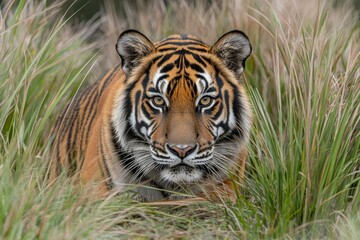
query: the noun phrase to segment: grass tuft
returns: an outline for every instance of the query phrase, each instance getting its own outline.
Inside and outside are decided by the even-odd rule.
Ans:
[[[234,1],[181,1],[171,2],[163,0],[149,3],[141,1],[132,4],[128,1],[122,2],[121,11],[116,12],[117,6],[108,2],[100,19],[73,27],[59,12],[62,3],[46,4],[20,0],[1,4],[0,20],[0,239],[56,239],[60,238],[71,239],[152,238],[156,239],[179,238],[237,238],[248,239],[271,238],[330,238],[355,239],[359,236],[360,194],[359,188],[360,150],[360,35],[359,22],[349,6],[335,8],[327,1]],[[227,30],[240,29],[247,33],[253,46],[253,54],[247,63],[244,81],[250,97],[255,115],[244,182],[235,205],[225,199],[220,203],[201,202],[188,206],[153,206],[132,201],[127,194],[97,202],[91,199],[91,189],[81,189],[63,175],[49,187],[45,177],[49,160],[49,133],[58,114],[83,84],[93,81],[103,72],[119,62],[114,46],[119,33],[127,28],[135,28],[143,32],[154,41],[173,33],[190,33],[201,37],[210,45]],[[96,39],[95,31],[104,31],[104,36]]]

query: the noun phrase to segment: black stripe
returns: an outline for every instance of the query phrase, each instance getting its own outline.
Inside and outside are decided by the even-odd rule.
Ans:
[[[98,100],[99,96],[97,91],[96,91],[93,98],[92,102],[90,104],[89,110],[87,113],[84,113],[84,115],[86,114],[85,118],[86,119],[85,122],[82,127],[83,127],[82,138],[84,138],[84,133],[85,135],[85,143],[87,146],[89,134],[91,126],[97,110],[97,107],[94,106],[98,104]],[[92,117],[89,116],[93,115],[92,116]]]
[[[106,184],[108,190],[110,190],[114,187],[110,172],[109,168],[107,164],[107,160],[105,156],[105,152],[104,152],[102,140],[103,140],[102,132],[101,131],[100,147],[100,151],[102,159],[103,164],[105,169],[106,179],[107,179]]]
[[[144,77],[142,81],[141,82],[143,89],[146,89],[149,81],[149,73],[147,72]]]
[[[62,139],[65,138],[66,134],[68,134],[70,128],[75,120],[75,117],[74,117],[76,113],[75,109],[78,104],[77,102],[76,95],[67,107],[62,117],[63,118],[62,121],[63,134]]]
[[[241,94],[240,93],[237,88],[233,88],[234,99],[233,104],[233,108],[235,120],[237,123],[237,128],[239,129],[236,129],[238,133],[236,134],[241,138],[243,138],[243,119],[244,117],[242,116],[244,111],[244,107],[240,101]]]
[[[130,85],[129,85],[125,91],[125,101],[123,106],[120,106],[121,108],[125,110],[125,114],[126,128],[125,136],[124,136],[128,141],[131,140],[137,140],[141,141],[145,140],[136,133],[134,131],[130,123],[130,117],[132,110],[132,106],[131,97],[130,95],[131,91],[134,87],[136,82],[135,82]],[[115,124],[117,123],[112,123]]]
[[[215,77],[218,87],[218,89],[222,89],[223,85],[224,85],[223,81],[220,77],[218,73],[217,72]]]
[[[226,119],[226,123],[230,122],[229,121],[230,115],[230,106],[229,93],[226,89],[224,92],[224,98],[227,112]]]
[[[194,41],[185,41],[187,42],[181,41],[167,41],[169,42],[165,42],[157,46],[159,48],[163,46],[169,45],[182,46],[193,45],[198,46],[201,45],[199,46],[204,46],[206,45],[200,42]]]
[[[192,47],[188,47],[189,50],[192,50],[202,52],[207,52],[207,50],[203,48]]]
[[[204,73],[204,71],[200,66],[200,65],[193,63],[189,65],[191,66],[190,67],[194,70],[201,73]]]
[[[206,67],[206,64],[201,58],[198,54],[192,54],[193,58],[197,61],[204,67]]]
[[[214,87],[209,87],[206,92],[209,93],[217,92],[216,88]],[[220,93],[219,95],[221,95]]]
[[[218,104],[219,105],[220,104],[218,112],[211,118],[215,121],[219,119],[218,118],[222,115],[221,114],[223,111],[223,106],[220,102],[216,102],[214,106],[213,105],[214,110]]]
[[[226,130],[224,134],[219,138],[217,143],[225,143],[233,140],[236,138],[243,138],[243,126],[242,128],[243,122],[242,117],[241,115],[243,111],[243,108],[239,100],[239,93],[237,89],[238,88],[233,88],[234,94],[233,109],[235,117],[236,124],[236,128],[231,130],[230,132],[226,132],[227,131],[229,130],[229,126],[224,124],[220,125]],[[228,93],[227,91],[224,93],[226,105],[228,106],[228,115],[227,117],[229,122],[229,115],[230,111],[229,106]]]
[[[101,96],[103,92],[108,85],[111,80],[112,80],[114,76],[117,72],[121,66],[121,64],[118,64],[114,69],[109,76],[104,82],[101,88],[99,93],[100,95]]]
[[[77,119],[75,123],[75,137],[74,141],[72,145],[73,146],[77,147],[76,150],[77,151],[81,153],[82,152],[82,148],[81,144],[76,144],[76,142],[79,138],[79,132],[82,128],[83,120],[84,118],[84,114],[83,114],[82,115],[83,117],[81,117],[81,113],[80,111],[82,110],[83,113],[87,112],[86,111],[86,109],[84,110],[81,109],[81,105],[81,104],[84,100],[83,101],[83,96],[86,101],[86,97],[90,94],[89,93],[85,94],[82,94],[80,98],[78,103],[79,113],[77,117]]]
[[[57,145],[56,146],[56,156],[57,158],[55,163],[52,164],[56,164],[55,167],[56,176],[59,176],[61,172],[62,169],[60,161],[61,161],[60,156],[60,142],[57,138],[57,140],[55,140]]]
[[[79,112],[79,108],[78,106],[74,106],[74,107],[70,109],[72,114],[71,115],[70,122],[68,123],[69,125],[69,127],[67,139],[67,145],[66,150],[68,157],[69,158],[67,159],[70,167],[72,165],[73,157],[73,152],[74,152],[72,147],[73,137],[73,132],[74,124],[77,118]],[[76,137],[75,135],[74,137]]]
[[[151,119],[151,115],[150,114],[147,110],[145,106],[145,103],[141,105],[141,109],[143,113],[147,119]],[[147,106],[152,109],[151,105],[147,102]]]
[[[194,38],[189,37],[188,35],[184,34],[181,35],[186,35],[185,39],[184,37],[183,39],[180,34],[180,37],[182,38],[178,38],[170,37],[166,38],[159,42],[161,43],[170,42],[172,40],[190,40],[198,42],[200,44],[204,44],[201,40]]]
[[[169,84],[167,90],[167,94],[171,97],[173,95],[177,85],[178,85],[179,82],[181,78],[181,76],[175,76],[174,78],[169,81]]]
[[[169,60],[173,55],[173,53],[165,55],[164,55],[161,60],[157,63],[157,67],[159,67],[165,62]]]
[[[117,153],[118,159],[121,162],[125,169],[129,170],[133,175],[142,177],[137,180],[143,181],[147,181],[148,179],[141,170],[139,166],[133,164],[135,158],[133,154],[132,153],[125,150],[119,142],[118,144],[116,133],[114,127],[115,126],[111,126],[111,133],[112,143],[116,153]]]
[[[174,64],[172,63],[170,63],[166,65],[159,71],[162,73],[166,73],[170,71],[174,68]]]
[[[80,140],[80,145],[82,148],[83,144],[84,137],[85,131],[85,127],[87,122],[88,114],[88,109],[92,100],[94,100],[96,98],[97,88],[98,87],[96,83],[93,88],[91,92],[90,96],[88,96],[88,97],[83,104],[86,104],[84,109],[83,112],[81,120],[81,125],[80,125],[82,129]],[[86,120],[84,124],[84,122],[85,118]]]
[[[208,63],[208,64],[213,65],[211,59],[205,56],[201,56],[202,59]],[[216,72],[218,72],[218,69],[215,65],[214,67]]]
[[[97,107],[95,107],[95,112],[94,110],[92,115],[88,126],[87,129],[85,140],[86,145],[87,145],[89,141],[89,137],[91,129],[91,127],[93,123],[93,122],[95,119],[97,112]]]
[[[160,56],[157,56],[152,59],[152,63],[154,63],[159,60],[159,59],[163,57],[164,56],[158,55]]]
[[[166,48],[159,49],[156,51],[163,52],[173,50],[177,50],[177,48],[175,47],[170,47]]]

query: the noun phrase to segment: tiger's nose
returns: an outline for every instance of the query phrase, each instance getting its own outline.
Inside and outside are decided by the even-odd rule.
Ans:
[[[186,157],[195,151],[197,145],[183,147],[183,146],[174,145],[170,146],[169,144],[165,145],[167,146],[168,150],[177,156],[182,159]]]

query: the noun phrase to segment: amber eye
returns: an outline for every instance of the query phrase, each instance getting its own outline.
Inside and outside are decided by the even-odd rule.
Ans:
[[[210,105],[212,104],[210,103],[212,103],[214,99],[208,96],[204,96],[206,97],[201,98],[199,103],[201,103],[199,104],[203,107],[206,107]]]
[[[152,101],[155,106],[160,107],[164,106],[165,104],[165,103],[164,99],[158,96],[156,96],[152,98]]]

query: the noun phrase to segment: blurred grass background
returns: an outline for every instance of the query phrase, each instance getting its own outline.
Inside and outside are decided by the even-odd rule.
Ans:
[[[108,2],[112,2],[115,5],[117,14],[122,16],[126,15],[126,10],[123,5],[127,5],[134,9],[139,6],[143,6],[145,4],[151,4],[154,2],[150,0],[125,0],[121,1],[107,0],[102,0],[98,1],[94,0],[87,0],[69,1],[69,0],[64,3],[63,8],[63,12],[67,12],[67,16],[71,16],[72,13],[78,12],[74,18],[74,19],[81,20],[87,20],[91,19],[95,16],[100,13],[101,10],[105,8],[105,6]],[[360,0],[330,0],[330,4],[334,7],[340,7],[344,5],[349,5],[353,7],[356,12],[360,9]],[[214,2],[220,5],[222,1],[220,0],[201,0],[209,6]],[[162,1],[165,6],[171,4],[171,1],[167,0]],[[72,4],[74,8],[69,10],[71,11],[67,11]],[[51,4],[55,1],[50,1]],[[193,0],[192,3],[196,3]]]
[[[74,2],[9,0],[1,2],[0,33],[0,239],[106,239],[110,238],[167,239],[172,238],[219,239],[280,239],[357,239],[360,234],[360,193],[359,189],[360,149],[360,58],[358,1],[324,1],[320,0],[288,1],[273,0],[191,1],[93,1],[86,4],[82,1]],[[119,62],[114,46],[118,35],[127,28],[138,29],[154,41],[173,33],[192,33],[210,45],[227,30],[240,29],[248,35],[253,46],[253,53],[247,64],[244,79],[255,114],[245,181],[234,205],[225,199],[220,203],[205,202],[183,207],[159,207],[133,202],[126,194],[98,202],[91,199],[88,189],[78,187],[63,175],[49,187],[45,177],[48,166],[51,136],[49,132],[60,111],[82,86],[96,80],[104,72]]]

